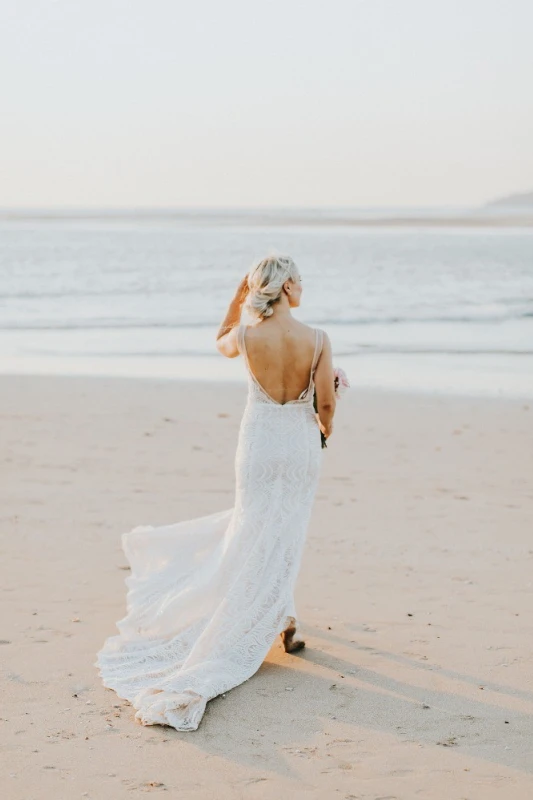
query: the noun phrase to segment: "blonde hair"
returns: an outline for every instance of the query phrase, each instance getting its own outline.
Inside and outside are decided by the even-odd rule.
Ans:
[[[298,270],[294,261],[289,255],[271,254],[259,261],[248,273],[248,285],[249,291],[245,303],[245,307],[252,316],[262,318],[272,315],[273,311],[272,306],[281,299],[284,283],[289,279],[294,281],[298,280]]]

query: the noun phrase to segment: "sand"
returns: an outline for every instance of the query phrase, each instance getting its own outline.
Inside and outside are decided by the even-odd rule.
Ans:
[[[329,441],[295,597],[307,648],[289,656],[277,640],[260,669],[249,681],[210,702],[197,732],[178,732],[166,726],[144,727],[134,720],[134,708],[103,687],[93,664],[97,650],[124,614],[127,570],[119,535],[137,524],[164,524],[233,506],[235,441],[245,400],[245,385],[102,378],[7,376],[0,378],[1,462],[2,622],[0,652],[2,656],[2,793],[5,800],[120,799],[150,794],[177,798],[363,800],[523,800],[533,798],[533,406],[523,401],[352,390],[338,405],[334,434]]]

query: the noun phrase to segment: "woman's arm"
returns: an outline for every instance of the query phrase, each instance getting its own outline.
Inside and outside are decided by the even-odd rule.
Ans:
[[[217,334],[216,345],[219,352],[229,358],[233,358],[239,355],[237,340],[236,328],[240,322],[242,307],[249,291],[247,282],[248,276],[246,275],[240,283],[233,298],[230,303],[226,314]]]
[[[331,343],[327,333],[323,330],[323,343],[322,350],[315,373],[314,379],[317,396],[317,412],[319,419],[319,425],[320,429],[326,438],[330,436],[333,429],[333,421],[336,405],[336,399],[334,387],[334,373],[333,368]]]

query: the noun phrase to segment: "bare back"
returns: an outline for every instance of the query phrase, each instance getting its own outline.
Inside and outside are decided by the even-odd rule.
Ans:
[[[247,326],[245,332],[245,343],[249,367],[257,381],[268,395],[279,404],[284,404],[298,399],[309,383],[316,342],[316,335],[314,329],[294,319],[279,321],[267,318],[254,325]]]

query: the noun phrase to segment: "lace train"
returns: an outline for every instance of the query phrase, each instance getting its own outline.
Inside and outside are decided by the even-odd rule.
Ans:
[[[196,730],[203,716],[207,701],[205,698],[190,690],[179,693],[166,691],[158,689],[144,689],[134,698],[134,706],[139,709],[135,714],[135,718],[141,721],[143,725],[159,724],[172,726],[179,730]]]

